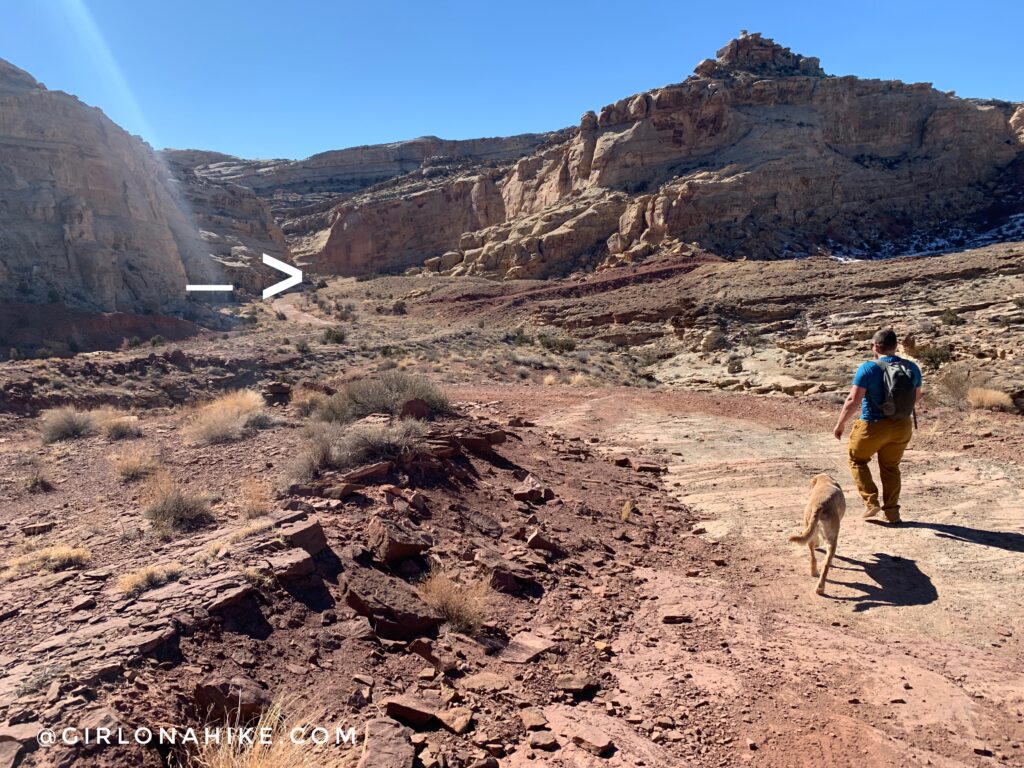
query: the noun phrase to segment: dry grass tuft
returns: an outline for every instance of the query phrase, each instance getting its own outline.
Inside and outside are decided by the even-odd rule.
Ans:
[[[137,571],[123,575],[118,579],[117,586],[120,591],[131,597],[135,597],[147,591],[179,579],[184,571],[183,567],[177,563],[167,563],[169,564],[148,566]]]
[[[489,606],[494,597],[494,590],[488,578],[482,577],[465,584],[455,581],[444,570],[433,570],[419,586],[419,593],[426,603],[441,612],[454,630],[461,632],[472,632],[478,630],[487,619]]]
[[[264,401],[260,394],[251,390],[239,390],[224,395],[200,407],[193,416],[185,431],[189,440],[195,444],[208,445],[235,441],[242,438],[250,429],[270,426],[263,411]]]
[[[339,441],[342,434],[342,429],[334,424],[323,422],[314,422],[307,426],[305,433],[305,441],[286,469],[285,476],[289,482],[304,482],[316,477],[321,470],[331,466],[334,446]]]
[[[40,418],[39,427],[40,434],[44,443],[50,443],[62,440],[74,439],[89,436],[95,434],[97,430],[96,420],[92,413],[78,410],[69,406],[45,411]]]
[[[270,734],[269,738],[200,740],[195,752],[190,755],[184,765],[188,768],[322,768],[341,768],[352,763],[351,746],[334,744],[335,728],[347,731],[348,724],[334,722],[323,709],[314,709],[296,700],[278,700],[271,704],[254,723],[249,724],[255,734]],[[317,727],[326,728],[329,734],[328,744],[321,746],[314,745],[311,732]],[[231,726],[240,727],[243,723],[235,722]]]
[[[394,370],[382,372],[372,377],[349,382],[339,391],[325,401],[316,414],[321,420],[349,423],[374,413],[385,413],[398,416],[403,405],[411,399],[420,399],[427,403],[431,418],[451,414],[453,410],[449,400],[439,388],[427,378]]]
[[[30,493],[45,493],[54,490],[54,486],[47,473],[42,463],[37,459],[33,458],[28,463],[28,471],[24,481],[26,490]]]
[[[967,392],[967,400],[971,407],[977,409],[984,409],[1004,411],[1010,411],[1014,410],[1014,404],[1012,398],[1007,394],[999,390],[981,387],[971,387]]]
[[[49,573],[83,566],[89,561],[91,554],[88,549],[61,544],[32,550],[8,561],[4,570],[0,572],[0,580],[7,580],[30,573]]]
[[[145,490],[147,505],[144,511],[144,516],[151,521],[154,531],[162,538],[168,538],[174,532],[193,530],[213,521],[208,501],[204,496],[192,493],[180,485],[166,472],[159,472],[148,481]]]
[[[267,515],[271,510],[269,489],[266,484],[251,478],[244,481],[241,486],[239,498],[240,511],[246,519],[253,519]]]
[[[331,462],[334,467],[343,468],[358,466],[364,464],[398,458],[404,453],[422,448],[426,428],[419,422],[411,419],[404,419],[393,423],[357,425],[347,430],[334,448]]]
[[[154,457],[146,455],[120,455],[115,460],[115,464],[118,474],[124,482],[132,482],[155,474],[160,466]]]
[[[327,399],[327,395],[322,392],[307,387],[299,386],[292,393],[290,403],[299,415],[305,417],[310,415],[322,407],[324,403]]]

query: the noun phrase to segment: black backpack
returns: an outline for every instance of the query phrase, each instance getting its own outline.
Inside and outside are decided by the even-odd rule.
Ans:
[[[898,420],[910,417],[914,412],[916,401],[916,387],[912,370],[907,362],[898,358],[890,362],[876,359],[875,363],[882,369],[885,393],[885,399],[877,405],[884,416],[893,420]]]

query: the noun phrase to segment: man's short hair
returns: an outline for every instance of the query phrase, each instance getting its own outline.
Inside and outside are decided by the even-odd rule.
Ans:
[[[878,346],[879,350],[885,352],[893,352],[897,349],[898,343],[898,339],[895,331],[891,328],[883,329],[876,332],[873,337],[873,343]]]

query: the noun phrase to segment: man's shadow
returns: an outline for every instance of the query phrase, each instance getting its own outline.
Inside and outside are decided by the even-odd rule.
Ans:
[[[836,555],[835,559],[858,567],[875,583],[832,581],[836,584],[863,591],[862,595],[834,598],[854,602],[854,611],[859,612],[882,606],[905,606],[924,605],[937,601],[938,593],[929,576],[920,570],[914,560],[881,553],[874,553],[872,562]],[[853,571],[857,568],[846,568],[842,566],[832,566],[841,570]]]
[[[1012,552],[1024,552],[1024,534],[1012,532],[992,531],[957,525],[916,521],[903,521],[899,527],[929,529],[935,531],[937,536],[954,540],[997,548]]]

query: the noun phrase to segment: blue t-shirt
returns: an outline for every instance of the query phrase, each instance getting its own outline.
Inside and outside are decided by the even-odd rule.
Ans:
[[[852,384],[866,389],[866,394],[862,401],[861,414],[861,419],[868,422],[877,421],[885,418],[878,405],[884,403],[886,394],[883,369],[873,361],[867,361],[860,365],[855,374]],[[894,355],[886,355],[879,358],[887,363],[899,360],[905,363],[911,371],[915,387],[922,387],[922,376],[919,367],[911,361],[899,358]]]

